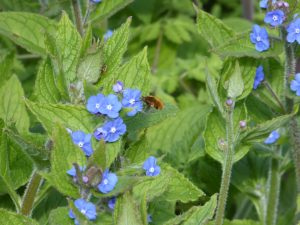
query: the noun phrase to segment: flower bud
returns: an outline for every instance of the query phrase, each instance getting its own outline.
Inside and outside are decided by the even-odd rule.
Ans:
[[[242,129],[246,128],[247,125],[246,121],[242,120],[239,122],[240,129],[241,128]]]

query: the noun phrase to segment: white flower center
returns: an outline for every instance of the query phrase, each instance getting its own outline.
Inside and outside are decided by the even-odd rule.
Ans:
[[[300,33],[300,29],[298,28],[296,28],[295,31],[295,33],[299,34]]]
[[[256,39],[257,41],[261,41],[261,37],[259,35]]]
[[[84,143],[83,142],[79,142],[78,145],[80,148],[83,147]]]
[[[277,21],[278,20],[278,16],[274,15],[272,19],[274,20],[272,21]]]
[[[152,168],[149,168],[149,172],[152,173],[155,171],[154,167],[150,167]]]
[[[108,110],[112,110],[112,105],[108,104],[110,105],[106,105],[108,106],[106,107]]]
[[[83,214],[86,214],[86,210],[85,209],[81,209],[81,211],[79,211]]]
[[[103,182],[104,185],[107,185],[108,184],[108,180],[106,179],[104,179]]]
[[[135,99],[130,99],[129,102],[132,106],[135,102]]]
[[[114,127],[113,126],[110,130],[111,133],[115,133],[116,132],[116,128]]]
[[[97,103],[95,106],[98,110],[100,108],[100,104]]]

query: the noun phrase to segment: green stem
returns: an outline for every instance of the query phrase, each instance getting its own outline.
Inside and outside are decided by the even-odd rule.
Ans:
[[[298,195],[300,192],[300,130],[298,124],[298,123],[295,117],[294,116],[290,122],[290,130],[292,139],[293,149],[293,158],[295,167],[296,179],[297,185],[297,189]]]
[[[274,158],[272,158],[269,170],[268,185],[268,190],[267,205],[265,223],[267,225],[276,225],[278,207],[280,190],[280,185],[281,175],[279,169],[279,163],[278,159]]]
[[[223,169],[222,178],[219,196],[218,201],[218,205],[216,214],[215,225],[222,225],[223,223],[228,193],[230,182],[233,163],[234,153],[234,138],[233,117],[233,106],[227,111],[226,120],[227,146],[225,158],[225,161],[223,165]]]
[[[21,208],[21,214],[22,214],[26,216],[30,216],[32,211],[35,198],[36,195],[40,185],[42,181],[42,178],[40,174],[39,174],[35,171],[32,176],[30,181],[26,189],[24,194],[22,203]]]
[[[78,0],[71,0],[72,4],[72,6],[75,18],[76,25],[77,29],[81,36],[83,36],[84,32],[83,27],[81,11],[80,1]]]

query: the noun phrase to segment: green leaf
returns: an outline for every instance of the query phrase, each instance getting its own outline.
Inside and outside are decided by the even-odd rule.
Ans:
[[[49,152],[45,149],[46,137],[47,136],[37,133],[26,133],[28,134],[23,133],[22,135],[17,132],[14,128],[6,128],[5,131],[9,137],[9,140],[13,143],[32,160],[39,169],[43,169],[48,167],[49,165]]]
[[[106,164],[106,155],[107,153],[105,141],[101,140],[96,144],[96,147],[92,155],[89,157],[88,162],[87,168],[89,168],[91,166],[95,166],[101,168],[103,172],[107,167]]]
[[[11,179],[10,163],[9,144],[7,135],[3,132],[4,124],[2,120],[0,120],[0,126],[1,124],[0,131],[0,181],[0,193],[8,193],[14,203],[17,210],[21,209],[20,208],[20,198],[16,192]]]
[[[14,65],[14,58],[15,58],[13,53],[9,53],[2,56],[0,56],[0,74],[1,78],[0,85],[1,86],[10,78],[12,74],[12,70]]]
[[[119,71],[119,65],[121,64],[122,58],[127,49],[128,42],[129,36],[129,29],[131,22],[131,18],[129,18],[122,26],[115,31],[114,32],[112,36],[106,41],[103,50],[103,63],[107,69],[105,73],[101,76],[100,83],[101,86],[105,86],[103,92],[107,94],[111,92],[112,89],[112,85],[116,82],[117,78],[118,77],[116,77]]]
[[[222,103],[221,102],[219,95],[217,91],[217,85],[215,80],[210,74],[208,68],[206,70],[206,82],[207,88],[213,101],[215,106],[216,106],[221,114],[224,115],[224,108]]]
[[[6,225],[4,224],[22,225],[29,225],[27,224],[34,225],[39,225],[36,221],[32,219],[25,216],[8,211],[4,209],[0,209],[0,224]]]
[[[206,128],[204,133],[205,147],[206,152],[213,158],[222,164],[224,162],[226,147],[227,146],[226,139],[225,119],[214,109],[212,113],[209,116],[207,121]],[[246,117],[245,112],[244,105],[236,105],[234,112],[234,123],[235,133],[239,132],[239,121],[244,120]],[[235,147],[234,162],[236,162],[246,155],[249,150],[251,146],[245,145],[241,145],[239,142]]]
[[[115,208],[115,213],[114,217],[116,218],[116,225],[139,225],[143,224],[142,221],[141,216],[137,207],[137,205],[133,197],[127,192],[123,196],[118,198]]]
[[[29,128],[29,119],[23,99],[24,97],[24,92],[20,82],[16,76],[14,74],[0,89],[0,116],[4,121],[7,125],[9,125],[15,123],[16,128],[17,128],[20,133],[27,132]]]
[[[229,80],[228,95],[228,97],[235,99],[236,98],[242,94],[244,89],[244,85],[241,73],[240,67],[238,61],[236,61],[235,66],[235,67],[234,71]]]
[[[277,129],[289,122],[290,120],[294,115],[295,114],[287,114],[289,115],[285,115],[274,118],[271,120],[266,121],[260,124],[255,127],[248,130],[244,133],[242,134],[240,138],[242,142],[247,143],[259,142],[265,139],[272,131]]]
[[[192,40],[192,36],[191,36],[194,32],[195,31],[194,27],[194,23],[190,18],[181,16],[181,17],[172,18],[166,19],[166,20],[163,27],[164,31],[164,35],[165,35],[167,39],[176,44],[182,44],[183,42],[187,42]]]
[[[283,46],[281,42],[275,39],[271,38],[270,39],[270,46],[272,46],[268,50],[263,52],[259,52],[255,49],[255,45],[251,43],[250,38],[250,32],[247,32],[235,35],[234,35],[229,39],[224,40],[219,46],[215,46],[212,50],[214,52],[224,58],[227,57],[247,57],[258,58],[277,57],[281,54],[283,50]]]
[[[242,58],[238,59],[228,58],[224,63],[221,74],[221,78],[220,85],[221,83],[225,89],[228,89],[228,96],[229,94],[229,88],[231,88],[231,92],[232,98],[237,97],[237,100],[241,100],[249,95],[253,89],[254,78],[256,71],[257,66],[257,62],[255,59],[247,58]],[[222,91],[220,91],[221,85],[219,87],[219,95],[222,95]],[[223,95],[223,102],[228,97]],[[236,91],[239,95],[234,97]],[[237,69],[237,64],[239,65]]]
[[[148,112],[144,113],[140,113],[133,117],[128,117],[124,118],[124,121],[127,127],[127,130],[132,132],[141,129],[148,128],[157,124],[171,117],[175,116],[178,109],[176,106],[170,104],[166,104],[164,108],[162,110],[150,109]]]
[[[101,122],[101,119],[92,116],[84,107],[80,106],[71,105],[55,104],[48,104],[36,103],[26,100],[26,105],[42,124],[50,135],[53,129],[53,124],[57,123],[61,123],[63,125],[67,128],[69,128],[74,131],[79,130],[89,133],[93,131],[97,123]]]
[[[135,186],[133,192],[135,197],[141,198],[146,192],[147,200],[150,201],[156,197],[160,196],[164,199],[168,201],[178,201],[185,202],[194,201],[205,194],[186,178],[175,169],[170,166],[166,164],[161,164],[161,174],[155,177],[146,180]]]
[[[162,170],[166,170],[168,174],[169,177],[171,178],[167,188],[163,195],[163,198],[169,201],[180,201],[186,203],[184,202],[194,201],[198,199],[200,197],[205,195],[203,191],[199,189],[190,181],[186,178],[180,173],[177,170],[166,164],[162,165]]]
[[[74,225],[74,220],[72,219],[68,216],[69,212],[69,208],[65,207],[60,207],[51,211],[50,215],[49,216],[49,225],[59,225],[57,224],[64,225]]]
[[[55,35],[48,35],[47,41],[47,45],[48,51],[52,57],[53,61],[57,66],[60,75],[62,74],[65,80],[69,82],[74,81],[76,77],[77,67],[80,55],[81,43],[81,37],[66,13],[63,13],[62,17],[58,25],[57,31]]]
[[[211,15],[201,10],[199,10],[197,21],[198,30],[200,34],[211,46],[212,47],[216,47],[231,39],[235,34],[235,32],[225,25],[222,21]]]
[[[101,4],[97,4],[97,6],[95,10],[91,13],[91,21],[96,20],[102,20],[106,19],[110,17],[120,10],[128,5],[134,1],[132,0],[108,0],[101,2]]]
[[[169,118],[157,125],[152,127],[147,130],[147,137],[150,144],[149,148],[144,150],[152,149],[155,150],[159,150],[167,154],[172,160],[172,164],[180,166],[185,166],[190,157],[190,154],[192,154],[192,147],[196,141],[200,136],[204,130],[206,121],[211,107],[202,105],[198,103],[183,110],[179,111],[175,117]],[[200,145],[196,147],[200,153]]]
[[[46,17],[36,14],[21,12],[0,12],[0,34],[4,35],[12,40],[17,44],[23,47],[30,52],[38,54],[45,55],[46,54],[44,40],[44,32],[53,33],[56,29],[56,25],[54,21],[52,21]]]
[[[127,150],[126,148],[125,156],[127,160],[131,163],[140,163],[144,161],[149,155],[150,157],[151,152],[149,151],[150,147],[149,146],[149,142],[147,137],[144,133],[144,135],[140,137],[138,141],[130,145],[130,146]]]
[[[106,147],[106,168],[109,168],[116,158],[121,151],[122,149],[122,142],[120,139],[119,141],[112,143],[107,144]]]
[[[78,76],[78,79],[83,80],[81,81],[85,80],[88,82],[92,83],[96,83],[98,80],[100,76],[100,72],[102,65],[101,59],[102,61],[101,53],[100,49],[97,49],[96,52],[86,55],[83,59],[79,64],[77,72]]]
[[[79,188],[72,184],[72,179],[66,172],[73,167],[73,163],[77,163],[82,166],[86,164],[86,158],[83,151],[73,143],[69,134],[64,127],[60,126],[55,126],[53,133],[53,140],[54,146],[51,155],[51,172],[47,174],[45,173],[41,174],[48,180],[48,182],[52,185],[60,192],[67,196],[72,196],[70,197],[76,198],[80,197]]]
[[[209,220],[213,218],[217,204],[217,195],[213,195],[209,201],[207,202],[202,206],[195,206],[191,208],[186,212],[166,222],[164,225],[189,225],[202,224],[206,224]]]
[[[55,74],[52,67],[51,60],[47,59],[42,62],[42,63],[39,68],[35,84],[34,94],[38,102],[49,103],[58,103],[60,99],[60,94],[56,84],[55,75]]]

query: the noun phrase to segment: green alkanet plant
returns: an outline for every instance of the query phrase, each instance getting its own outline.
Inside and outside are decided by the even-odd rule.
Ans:
[[[300,186],[299,70],[299,6],[292,1],[257,1],[255,24],[233,17],[241,13],[240,1],[226,1],[216,6],[222,18],[231,15],[231,20],[221,20],[201,9],[211,9],[213,2],[155,0],[151,1],[114,0],[90,1],[71,0],[63,2],[40,1],[36,3],[2,1],[0,17],[0,143],[0,224],[33,225],[68,225],[72,224],[125,225],[143,225],[246,224],[299,224]],[[197,12],[198,34],[193,23]],[[249,1],[244,1],[243,9],[249,9]]]

